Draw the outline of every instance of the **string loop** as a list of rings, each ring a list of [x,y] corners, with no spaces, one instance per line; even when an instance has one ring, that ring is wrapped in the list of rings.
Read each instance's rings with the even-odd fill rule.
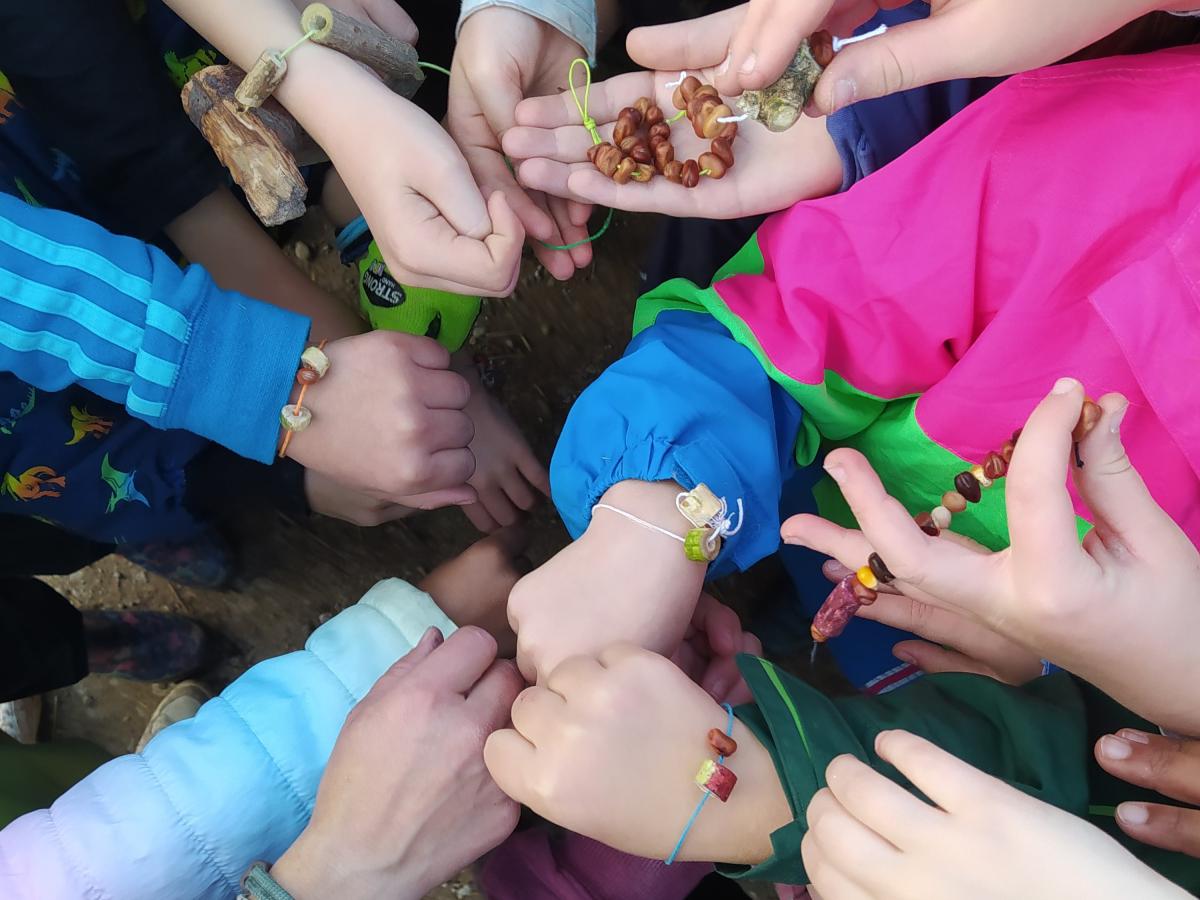
[[[568,75],[569,84],[572,97],[580,114],[583,125],[588,131],[595,145],[603,142],[599,134],[596,121],[589,115],[590,91],[592,84],[592,70],[587,60],[583,58],[575,58],[571,63]],[[577,65],[583,65],[586,77],[583,102],[581,103],[578,95],[574,77],[574,72]]]

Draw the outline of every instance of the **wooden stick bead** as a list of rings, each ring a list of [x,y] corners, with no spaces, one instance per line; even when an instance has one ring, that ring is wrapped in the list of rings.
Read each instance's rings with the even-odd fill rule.
[[[693,188],[698,185],[700,178],[699,173],[700,169],[696,160],[688,160],[683,163],[681,175],[681,182],[685,188]]]
[[[338,51],[378,72],[389,88],[407,98],[412,98],[426,77],[418,64],[418,54],[412,46],[370,23],[359,20],[323,3],[314,3],[305,8],[301,16],[301,30],[317,32],[311,37],[314,42]]]
[[[636,171],[638,167],[638,163],[630,157],[624,157],[620,161],[612,175],[613,180],[618,184],[625,184],[629,182]]]
[[[872,572],[881,583],[885,584],[889,584],[895,580],[894,576],[890,571],[882,559],[878,554],[873,552],[868,559],[868,566]]]
[[[667,164],[663,169],[663,174],[671,183],[682,184],[683,163],[675,159]]]
[[[712,152],[707,152],[700,155],[698,159],[698,166],[709,177],[716,179],[723,178],[726,173],[727,168],[723,160]]]
[[[260,108],[280,85],[287,72],[287,61],[277,50],[265,50],[235,90],[234,99],[242,111]]]
[[[956,491],[970,503],[978,503],[981,498],[981,488],[980,483],[970,471],[964,471],[955,476],[954,483]]]
[[[941,499],[941,505],[952,513],[960,513],[966,510],[967,506],[967,500],[961,494],[956,491],[949,491],[944,493]]]
[[[607,177],[613,177],[623,158],[621,151],[611,143],[605,142],[593,146],[588,150],[587,155],[599,171]]]
[[[931,514],[927,512],[923,512],[914,517],[914,520],[920,529],[927,534],[933,537],[937,537],[940,533],[940,529],[935,523]]]

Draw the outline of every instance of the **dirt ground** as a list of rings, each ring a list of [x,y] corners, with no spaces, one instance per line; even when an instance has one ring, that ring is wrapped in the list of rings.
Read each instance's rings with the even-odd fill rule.
[[[203,680],[216,691],[256,662],[298,648],[317,625],[356,600],[377,580],[395,575],[415,582],[437,564],[469,546],[479,536],[458,509],[449,509],[369,530],[317,517],[303,521],[263,511],[231,524],[242,566],[235,583],[225,591],[196,590],[174,585],[114,556],[70,576],[49,580],[81,607],[154,609],[184,613],[201,621],[228,640],[228,654]],[[547,460],[572,401],[622,350],[628,338],[639,278],[637,267],[655,224],[653,218],[617,216],[607,235],[596,246],[596,264],[565,285],[555,282],[529,257],[512,299],[488,303],[472,346],[493,360],[502,375],[498,392],[542,458]],[[114,754],[132,751],[145,722],[169,685],[137,684],[105,676],[90,676],[78,685],[54,693],[47,706],[53,737],[86,737]],[[341,298],[354,299],[353,280],[331,251],[328,227],[315,215],[303,223],[296,235],[305,245],[295,263]],[[535,516],[530,558],[538,564],[565,543],[567,534],[546,505]],[[742,608],[776,572],[769,566],[724,588],[724,596]],[[439,900],[479,896],[468,873],[431,895]],[[285,247],[296,258],[294,237]]]

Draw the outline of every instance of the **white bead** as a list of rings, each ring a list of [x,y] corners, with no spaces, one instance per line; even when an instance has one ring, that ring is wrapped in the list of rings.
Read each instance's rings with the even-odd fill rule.
[[[330,362],[326,354],[317,347],[313,346],[308,348],[301,354],[301,365],[317,372],[318,376],[323,378],[328,371],[330,366]]]
[[[297,409],[294,405],[288,404],[281,409],[280,418],[281,426],[286,430],[292,432],[299,432],[305,430],[312,422],[312,412],[306,408]]]
[[[939,505],[932,510],[930,514],[934,523],[940,530],[944,530],[950,527],[952,519],[952,513],[944,506]]]

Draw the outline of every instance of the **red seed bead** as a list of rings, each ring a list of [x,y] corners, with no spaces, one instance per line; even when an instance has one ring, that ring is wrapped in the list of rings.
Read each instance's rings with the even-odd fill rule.
[[[983,467],[985,475],[990,479],[995,480],[1005,476],[1007,472],[1008,465],[1002,456],[998,453],[993,451],[988,453],[984,460]]]
[[[916,524],[927,534],[931,536],[936,537],[940,534],[940,530],[934,521],[931,514],[927,512],[923,512],[914,517]]]
[[[968,501],[972,503],[978,503],[981,498],[981,487],[979,482],[971,472],[967,471],[957,474],[954,480],[955,490]]]
[[[708,742],[711,748],[718,754],[727,758],[735,754],[737,749],[737,743],[732,737],[724,733],[721,729],[713,728],[708,733]]]
[[[297,372],[295,378],[296,382],[302,386],[315,384],[321,377],[316,370],[304,367],[301,367]]]

